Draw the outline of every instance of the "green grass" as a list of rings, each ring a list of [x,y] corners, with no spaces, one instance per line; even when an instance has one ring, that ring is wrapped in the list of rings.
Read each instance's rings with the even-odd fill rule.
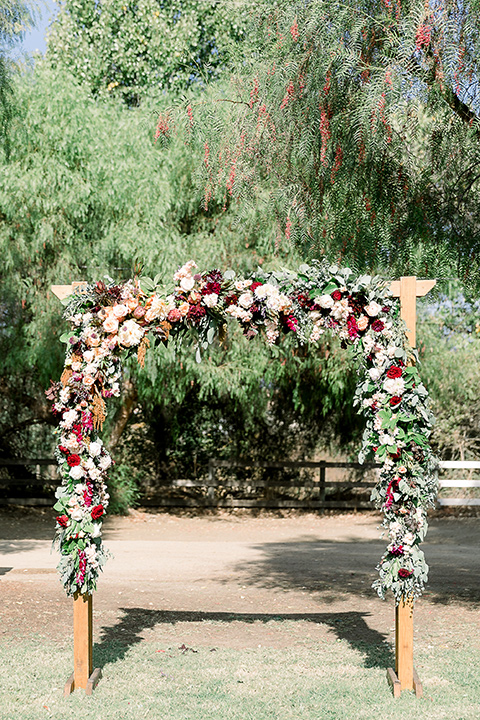
[[[51,718],[58,720],[137,720],[159,718],[173,720],[383,720],[406,718],[410,720],[477,720],[480,716],[480,648],[465,645],[460,649],[435,649],[426,646],[416,648],[416,665],[424,685],[425,697],[419,701],[411,693],[404,693],[399,701],[393,699],[386,681],[386,672],[382,660],[374,667],[367,667],[366,654],[352,647],[344,640],[314,644],[307,640],[304,647],[284,650],[262,648],[239,650],[198,647],[196,652],[170,648],[152,639],[126,649],[117,643],[103,644],[95,662],[103,666],[103,678],[91,698],[81,690],[63,699],[63,684],[71,671],[72,653],[70,641],[54,645],[48,638],[40,637],[32,640],[10,640],[0,644],[0,720],[41,720]]]

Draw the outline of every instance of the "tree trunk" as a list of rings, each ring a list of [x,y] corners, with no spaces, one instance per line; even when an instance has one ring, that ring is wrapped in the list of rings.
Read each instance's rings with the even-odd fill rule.
[[[112,429],[108,443],[108,447],[109,451],[113,451],[116,447],[135,407],[137,398],[137,393],[136,388],[131,379],[124,379],[122,386],[122,403],[118,409],[115,416]]]

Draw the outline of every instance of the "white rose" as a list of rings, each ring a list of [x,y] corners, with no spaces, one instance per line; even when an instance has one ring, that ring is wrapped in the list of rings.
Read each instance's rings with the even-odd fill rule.
[[[83,518],[83,512],[81,508],[77,507],[70,513],[71,517],[74,521],[80,522]]]
[[[381,369],[374,367],[375,368],[370,368],[368,371],[370,377],[372,381],[377,381],[379,378],[381,374]]]
[[[218,303],[218,295],[214,293],[210,293],[212,294],[208,294],[203,297],[203,302],[206,307],[211,308],[217,305]]]
[[[414,540],[414,536],[411,532],[407,532],[404,537],[403,539],[403,543],[406,545],[410,546],[413,545]]]
[[[325,309],[329,309],[333,307],[334,303],[334,301],[331,295],[325,294],[314,299],[315,304],[317,304],[321,307]]]
[[[388,393],[395,396],[400,396],[404,393],[405,389],[405,381],[401,378],[387,378],[383,385],[383,389]]]
[[[133,319],[129,319],[121,325],[118,331],[118,337],[120,344],[127,348],[135,345],[138,345],[144,334],[144,329],[136,323]]]
[[[100,459],[99,463],[99,467],[103,470],[107,470],[110,466],[112,461],[110,456],[109,455],[105,455]]]
[[[101,443],[97,441],[93,442],[91,442],[89,448],[89,453],[91,457],[95,457],[99,455],[101,453],[102,447]]]
[[[77,465],[73,467],[70,470],[69,474],[72,479],[77,480],[81,479],[84,475],[84,471],[81,465]]]
[[[371,317],[376,317],[380,312],[382,308],[377,302],[373,301],[370,303],[364,308],[366,313]]]
[[[238,305],[239,305],[245,309],[248,309],[253,303],[254,298],[251,292],[246,292],[241,295],[238,299]]]
[[[94,361],[95,356],[94,352],[92,350],[88,350],[83,353],[83,358],[86,363],[90,363]]]
[[[93,530],[91,533],[91,537],[93,538],[100,537],[101,535],[101,528],[102,524],[100,523],[93,523]]]
[[[192,290],[195,284],[195,281],[193,277],[189,276],[188,276],[181,279],[180,284],[181,289],[187,292],[188,291]]]
[[[74,410],[69,410],[63,414],[61,423],[63,427],[70,428],[74,422],[78,417],[78,413]]]

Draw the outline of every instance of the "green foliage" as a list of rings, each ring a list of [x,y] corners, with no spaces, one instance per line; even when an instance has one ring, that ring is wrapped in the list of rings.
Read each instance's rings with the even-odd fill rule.
[[[214,185],[221,196],[226,190],[244,201],[255,202],[257,186],[265,178],[270,189],[270,209],[276,213],[283,233],[293,238],[304,257],[328,256],[368,270],[389,269],[390,273],[445,276],[460,271],[473,282],[478,282],[478,244],[480,239],[478,219],[480,145],[478,115],[480,108],[477,67],[479,49],[478,2],[471,3],[463,13],[454,1],[432,7],[421,0],[398,3],[316,0],[308,3],[260,3],[249,39],[258,50],[240,58],[236,82],[232,82],[226,99],[231,100],[229,117],[221,124],[215,108],[199,107],[209,132],[210,159],[204,163],[204,187]]]
[[[109,491],[110,497],[108,509],[109,513],[117,515],[127,515],[129,508],[134,508],[138,503],[139,492],[138,487],[138,477],[141,470],[137,467],[135,468],[126,464],[121,463],[114,465],[110,471],[109,482]]]
[[[87,84],[95,94],[119,96],[130,105],[136,105],[150,91],[183,91],[190,85],[203,85],[207,80],[216,78],[228,62],[230,45],[243,39],[245,1],[232,4],[218,1],[190,0],[179,2],[175,0],[142,0],[138,3],[127,0],[104,0],[95,4],[90,0],[65,0],[49,32],[47,59],[54,68],[69,69],[78,80]]]
[[[422,373],[432,398],[432,408],[436,419],[431,440],[443,459],[465,460],[478,458],[480,451],[480,404],[478,396],[478,388],[480,381],[480,365],[479,360],[480,340],[478,332],[480,327],[480,302],[467,300],[457,285],[447,294],[440,294],[436,300],[426,300],[422,303],[419,316],[419,335],[421,342]]]

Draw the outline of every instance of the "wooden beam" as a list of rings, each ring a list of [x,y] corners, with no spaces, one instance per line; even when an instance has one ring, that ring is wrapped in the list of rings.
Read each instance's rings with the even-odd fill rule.
[[[68,285],[52,285],[51,289],[54,295],[61,300],[62,300],[70,295],[78,289],[80,292],[89,284],[85,281],[76,281]]]

